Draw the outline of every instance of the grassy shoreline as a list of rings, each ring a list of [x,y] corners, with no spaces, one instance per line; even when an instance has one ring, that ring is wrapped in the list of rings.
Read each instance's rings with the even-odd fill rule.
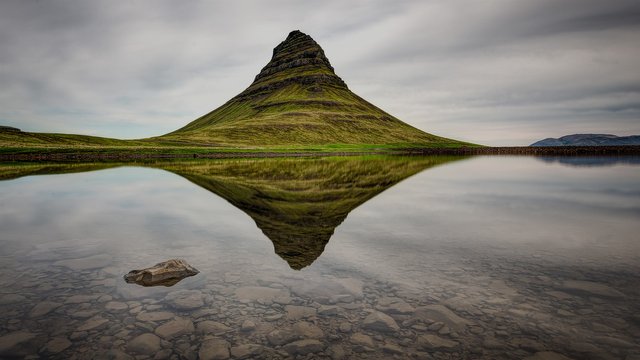
[[[203,158],[242,158],[249,157],[256,158],[287,157],[331,156],[378,155],[504,155],[543,156],[601,156],[640,155],[640,146],[576,146],[554,147],[479,147],[475,146],[449,147],[426,147],[378,146],[374,145],[366,146],[329,146],[266,148],[218,148],[196,147],[68,147],[30,147],[0,148],[0,161],[75,161],[98,160],[117,160]]]

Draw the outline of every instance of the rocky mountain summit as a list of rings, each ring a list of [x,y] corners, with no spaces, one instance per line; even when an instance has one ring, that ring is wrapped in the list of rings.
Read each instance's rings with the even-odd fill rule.
[[[296,30],[288,35],[287,39],[274,48],[272,58],[256,77],[251,86],[240,95],[241,96],[262,91],[271,91],[285,86],[290,83],[319,84],[347,89],[347,86],[342,79],[335,74],[334,69],[331,65],[322,48],[308,35]]]

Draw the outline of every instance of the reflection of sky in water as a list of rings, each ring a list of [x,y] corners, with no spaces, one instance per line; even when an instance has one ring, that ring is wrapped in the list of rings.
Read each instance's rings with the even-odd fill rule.
[[[170,321],[155,323],[138,319],[137,312],[169,311],[200,326],[204,318],[223,322],[235,330],[223,336],[234,346],[255,340],[257,336],[238,330],[247,318],[257,323],[262,345],[272,346],[264,335],[274,329],[290,329],[295,321],[313,322],[323,330],[322,344],[339,343],[358,359],[351,336],[355,331],[371,334],[379,345],[390,341],[402,344],[403,357],[424,358],[412,352],[423,348],[422,337],[437,334],[427,327],[437,320],[450,324],[437,335],[448,338],[452,320],[433,309],[449,309],[472,323],[450,339],[486,358],[524,358],[538,349],[550,349],[577,358],[606,358],[640,353],[637,343],[637,275],[640,271],[640,244],[637,240],[640,210],[640,168],[624,162],[604,167],[565,166],[562,162],[545,162],[529,157],[479,157],[440,164],[444,158],[387,159],[381,162],[360,159],[286,164],[279,161],[222,163],[194,162],[162,165],[176,174],[153,168],[125,167],[83,173],[24,177],[0,183],[0,277],[1,337],[10,330],[38,332],[31,354],[47,355],[40,348],[52,336],[76,334],[78,328],[92,321],[80,313],[90,310],[107,323],[84,338],[70,338],[73,344],[61,358],[73,353],[93,354],[96,342],[108,337],[108,342],[129,351],[129,341],[152,328],[155,333]],[[183,258],[201,272],[170,287],[145,287],[125,283],[122,276],[132,269],[146,267],[171,258]],[[284,306],[247,299],[240,292],[283,292],[290,295],[285,302],[296,305],[333,304],[332,296],[351,297],[338,303],[337,315],[294,320]],[[274,244],[292,252],[299,249],[287,242],[291,237],[312,244],[319,233],[341,222],[321,255],[317,251],[299,272],[274,252]],[[369,313],[378,310],[390,295],[416,310],[409,315],[395,315],[401,336],[363,329]],[[187,289],[206,300],[192,311],[177,309],[170,298]],[[165,346],[172,351],[185,342],[195,349],[209,336],[199,331],[166,341]],[[61,305],[42,317],[29,317],[35,306],[52,301]],[[267,239],[249,214],[263,227],[284,224],[267,220],[278,217],[288,221]],[[355,208],[343,221],[346,211],[401,179],[405,179]],[[115,334],[126,330],[120,347],[108,335],[112,328]],[[467,352],[451,352],[434,358],[466,358]],[[101,298],[66,304],[75,295]],[[311,191],[318,183],[331,188],[330,193]],[[534,347],[520,350],[518,343],[524,339]],[[344,321],[354,330],[343,334]],[[234,201],[237,208],[212,191]],[[301,174],[305,182],[290,181]],[[317,174],[321,182],[308,181]],[[488,340],[506,347],[495,348]],[[585,344],[595,348],[584,353]]]
[[[12,206],[3,206],[0,212],[0,226],[3,240],[24,245],[45,242],[63,241],[76,243],[80,246],[84,244],[97,244],[111,252],[118,254],[161,248],[177,248],[197,245],[205,241],[220,243],[249,239],[255,240],[263,235],[253,226],[247,226],[252,221],[224,200],[198,187],[176,175],[161,170],[141,168],[120,168],[108,170],[68,175],[55,175],[28,177],[0,183],[2,203]],[[268,243],[257,241],[257,246],[268,248]]]
[[[621,262],[638,267],[640,263],[640,243],[636,240],[640,227],[640,167],[629,166],[577,168],[539,162],[532,158],[520,157],[480,157],[449,164],[425,171],[391,188],[352,212],[329,243],[322,260],[335,257],[347,262],[360,262],[367,270],[382,274],[395,274],[401,277],[401,268],[418,267],[436,253],[439,259],[446,258],[452,263],[456,263],[459,257],[494,253],[509,256],[526,257],[544,255],[545,261],[558,262],[590,261],[605,266]]]
[[[496,253],[518,256],[543,255],[550,261],[575,261],[587,259],[603,264],[620,261],[637,267],[640,247],[636,240],[640,210],[640,168],[628,165],[577,168],[542,162],[527,157],[478,157],[428,169],[394,186],[354,210],[336,230],[324,253],[312,267],[319,269],[330,267],[355,269],[391,277],[401,277],[407,268],[421,267],[426,259],[434,257],[456,263],[459,256]],[[64,242],[64,246],[93,247],[125,259],[137,253],[156,254],[158,261],[177,256],[187,256],[200,250],[209,252],[210,261],[224,258],[227,251],[233,250],[258,263],[262,262],[287,269],[286,265],[273,252],[273,246],[255,225],[251,218],[221,198],[176,175],[156,169],[124,167],[115,169],[67,175],[32,176],[0,183],[0,224],[4,256],[15,248],[27,250],[40,243]]]

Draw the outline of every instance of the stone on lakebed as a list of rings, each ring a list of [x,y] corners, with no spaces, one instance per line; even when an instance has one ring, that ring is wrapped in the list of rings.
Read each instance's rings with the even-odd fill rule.
[[[128,283],[135,283],[144,286],[156,286],[160,285],[167,286],[171,286],[183,279],[197,274],[200,272],[185,261],[181,259],[171,259],[164,262],[159,263],[151,267],[139,270],[133,270],[124,276],[125,281]]]

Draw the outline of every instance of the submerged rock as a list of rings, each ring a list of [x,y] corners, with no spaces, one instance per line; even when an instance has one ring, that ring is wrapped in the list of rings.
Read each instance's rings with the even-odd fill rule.
[[[24,331],[17,331],[1,336],[0,337],[0,356],[6,356],[10,357],[12,356],[16,357],[20,357],[30,353],[28,344],[37,337],[37,334]]]
[[[604,284],[590,281],[568,280],[569,281],[564,281],[560,289],[566,292],[570,293],[574,293],[580,295],[595,296],[607,298],[624,298],[626,295],[611,287]]]
[[[418,346],[424,349],[430,350],[434,349],[438,349],[442,350],[455,348],[458,344],[457,342],[440,337],[436,335],[428,334],[426,335],[422,335],[418,337],[417,342]]]
[[[389,316],[385,314],[380,312],[374,311],[369,315],[365,318],[362,324],[365,329],[382,332],[394,332],[400,329],[394,319]]]
[[[257,344],[245,344],[230,348],[231,354],[234,358],[240,359],[257,358],[264,350],[264,346]]]
[[[104,268],[112,263],[112,259],[109,255],[103,254],[99,254],[97,255],[93,255],[88,257],[72,259],[60,260],[53,263],[54,266],[61,266],[66,267],[72,270],[77,271],[96,269]]]
[[[195,330],[192,321],[188,319],[182,318],[177,318],[160,326],[155,329],[155,333],[166,340],[170,340],[177,337],[187,334],[191,334]]]
[[[71,346],[72,346],[72,343],[65,337],[56,337],[58,338],[54,338],[47,343],[44,349],[45,352],[51,354],[57,354],[65,350]]]
[[[200,291],[196,290],[180,290],[169,293],[165,298],[165,301],[171,306],[176,309],[181,310],[192,310],[200,308],[204,305],[204,296]]]
[[[127,350],[136,353],[144,355],[153,355],[161,350],[161,339],[154,334],[150,333],[144,333],[131,340],[127,345]]]
[[[227,359],[231,356],[229,352],[230,344],[226,340],[218,338],[205,338],[199,350],[198,355],[200,359],[205,360],[223,360]]]
[[[432,322],[441,322],[445,324],[449,327],[458,331],[463,330],[467,326],[472,324],[472,322],[459,316],[455,313],[442,305],[427,305],[418,308],[415,312],[415,317],[422,320],[428,320]]]
[[[183,279],[197,274],[200,272],[181,259],[172,259],[167,261],[159,263],[149,268],[138,270],[133,270],[124,276],[125,281],[128,283],[135,283],[144,286],[156,286],[160,285],[167,286],[171,286]]]
[[[305,340],[300,340],[287,344],[283,348],[286,352],[292,355],[306,355],[312,353],[316,353],[321,351],[324,349],[324,345],[320,341],[311,339],[303,339]]]
[[[34,306],[30,312],[29,311],[29,316],[30,318],[34,318],[39,317],[45,315],[61,306],[62,306],[62,304],[57,302],[47,301],[43,301]]]
[[[289,298],[290,295],[288,290],[282,289],[277,289],[266,287],[250,286],[237,288],[234,292],[239,301],[244,303],[247,302],[252,302],[259,301],[268,303],[273,302],[278,302],[282,299]]]
[[[538,352],[536,353],[532,356],[526,358],[525,360],[571,360],[571,358],[569,358],[561,354],[553,352],[547,351],[543,351],[545,352]]]

